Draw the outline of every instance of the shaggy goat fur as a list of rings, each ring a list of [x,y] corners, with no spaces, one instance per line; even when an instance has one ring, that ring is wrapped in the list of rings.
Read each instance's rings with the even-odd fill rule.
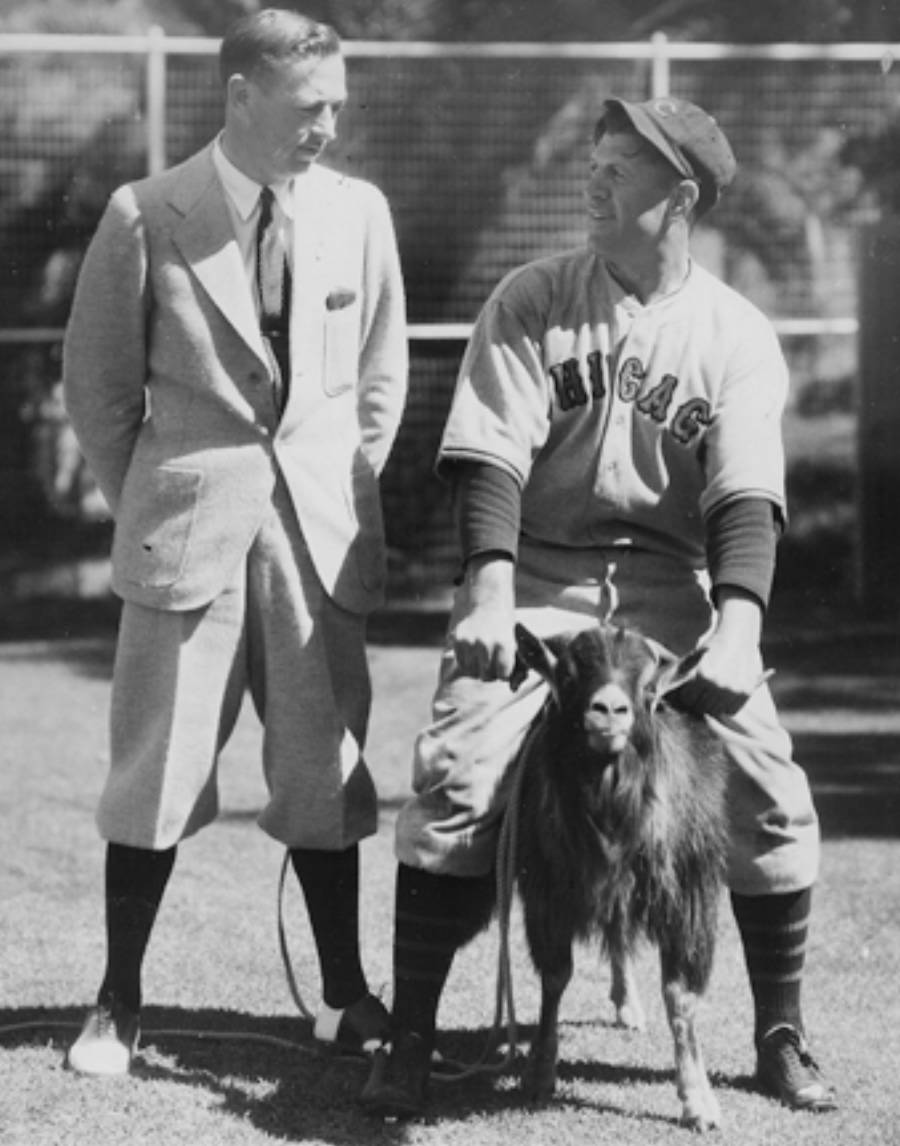
[[[547,680],[551,693],[531,732],[518,765],[522,770],[517,829],[516,873],[531,955],[542,980],[541,1018],[524,1084],[532,1099],[547,1099],[555,1086],[558,1006],[572,973],[572,941],[599,937],[613,964],[613,995],[631,980],[627,964],[639,937],[646,936],[659,947],[666,1008],[675,1041],[677,1083],[683,1105],[682,1121],[700,1130],[718,1124],[718,1107],[707,1080],[694,1030],[695,1003],[707,986],[713,960],[718,902],[724,875],[727,832],[725,805],[726,761],[719,741],[702,717],[677,710],[666,701],[664,691],[677,682],[677,664],[665,660],[637,633],[603,626],[582,632],[570,639],[545,644],[518,627],[520,657]]]

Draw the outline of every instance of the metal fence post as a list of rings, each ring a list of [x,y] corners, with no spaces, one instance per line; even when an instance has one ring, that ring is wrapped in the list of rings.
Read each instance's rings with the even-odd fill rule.
[[[652,35],[651,42],[653,49],[653,54],[651,60],[651,84],[650,99],[670,95],[670,59],[668,49],[668,38],[665,33],[657,32]]]
[[[156,24],[147,30],[146,90],[147,149],[148,172],[153,175],[165,169],[167,161],[166,150],[166,50],[164,29]]]

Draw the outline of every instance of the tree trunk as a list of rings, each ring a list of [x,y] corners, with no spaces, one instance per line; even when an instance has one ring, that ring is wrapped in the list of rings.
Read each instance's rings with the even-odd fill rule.
[[[859,309],[859,366],[860,386],[858,431],[859,589],[865,611],[884,617],[900,617],[900,218],[890,218],[865,228],[861,235]]]

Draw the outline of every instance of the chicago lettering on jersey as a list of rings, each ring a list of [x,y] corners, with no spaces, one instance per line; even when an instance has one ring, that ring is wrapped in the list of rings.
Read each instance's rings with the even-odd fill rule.
[[[660,425],[665,424],[674,405],[679,382],[675,375],[666,372],[656,384],[649,385],[646,367],[636,356],[629,356],[620,366],[616,383],[616,394],[620,400],[633,404],[639,413]],[[579,360],[573,357],[550,366],[549,371],[560,410],[566,412],[587,404],[590,399],[606,398],[610,364],[600,351],[593,351],[587,357],[587,382]],[[705,398],[691,397],[676,408],[669,428],[675,440],[684,445],[689,445],[711,421],[710,403]]]

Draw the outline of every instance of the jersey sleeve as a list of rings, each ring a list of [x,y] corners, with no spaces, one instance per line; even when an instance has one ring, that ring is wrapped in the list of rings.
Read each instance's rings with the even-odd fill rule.
[[[521,307],[515,307],[501,297],[495,295],[485,305],[476,323],[464,356],[438,454],[437,469],[439,474],[451,463],[460,461],[481,462],[497,466],[511,474],[521,487],[527,480],[534,456],[546,440],[549,428],[550,397],[542,360],[540,339],[529,332],[529,320]]]
[[[703,456],[705,485],[701,498],[701,510],[706,519],[717,508],[736,498],[757,497],[772,501],[782,518],[786,517],[785,492],[785,462],[781,423],[788,387],[788,370],[774,330],[762,314],[753,310],[750,321],[742,324],[741,338],[727,362],[720,392],[705,440]]]

